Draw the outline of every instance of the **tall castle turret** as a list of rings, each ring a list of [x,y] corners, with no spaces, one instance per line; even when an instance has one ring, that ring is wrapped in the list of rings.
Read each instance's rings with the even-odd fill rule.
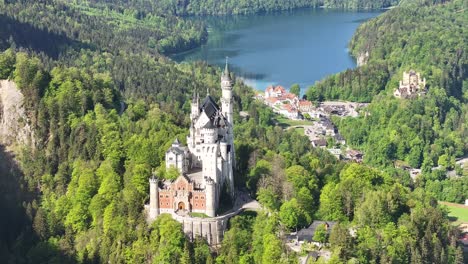
[[[233,167],[235,167],[234,141],[233,128],[233,106],[232,85],[232,81],[230,75],[227,58],[226,59],[226,63],[224,71],[222,74],[221,79],[222,96],[221,99],[221,111],[228,121],[229,125],[229,128],[227,132],[226,140],[228,143],[230,150],[230,154],[227,158],[228,162],[232,167],[228,168],[227,175],[229,191],[232,197],[234,197]]]
[[[233,124],[233,108],[232,87],[232,81],[231,79],[227,61],[226,62],[224,72],[222,73],[221,80],[222,95],[221,102],[222,103],[221,108],[223,114],[227,119],[230,124]]]
[[[159,214],[159,205],[158,180],[157,178],[153,176],[153,177],[149,179],[150,187],[150,195],[149,214],[149,219],[154,220]]]
[[[216,206],[216,183],[210,178],[206,178],[206,204],[206,211],[205,209],[206,214],[210,217],[214,217],[215,216]]]

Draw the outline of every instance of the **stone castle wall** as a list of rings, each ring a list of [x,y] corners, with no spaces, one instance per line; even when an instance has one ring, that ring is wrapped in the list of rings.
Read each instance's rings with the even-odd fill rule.
[[[179,222],[182,223],[184,233],[192,240],[199,236],[205,238],[209,245],[214,246],[221,244],[223,237],[224,231],[226,230],[229,217],[225,218],[224,217],[218,218],[203,218],[185,217],[173,214],[172,217]]]

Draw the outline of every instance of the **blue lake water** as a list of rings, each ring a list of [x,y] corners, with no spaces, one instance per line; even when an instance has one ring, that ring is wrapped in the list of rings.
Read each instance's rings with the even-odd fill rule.
[[[194,18],[203,20],[207,23],[209,30],[209,35],[207,43],[196,49],[172,56],[177,62],[203,60],[210,64],[223,66],[227,55],[232,70],[254,88],[261,90],[271,84],[279,84],[288,88],[295,83],[299,83],[303,91],[309,86],[328,75],[356,66],[355,60],[348,54],[347,45],[358,26],[365,21],[378,15],[381,11],[367,12],[359,12],[335,10],[313,9],[302,9],[293,11],[271,14],[244,16]]]

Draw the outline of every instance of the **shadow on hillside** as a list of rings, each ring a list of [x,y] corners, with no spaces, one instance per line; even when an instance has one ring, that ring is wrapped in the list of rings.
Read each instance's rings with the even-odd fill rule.
[[[4,15],[0,15],[0,51],[10,47],[12,40],[18,48],[22,48],[33,51],[37,53],[43,53],[53,59],[58,59],[60,55],[70,49],[91,48],[91,46],[71,39],[65,36],[56,34],[48,31],[36,28],[29,24],[20,22],[10,17]]]
[[[1,263],[47,263],[54,260],[58,263],[69,263],[70,258],[61,252],[56,246],[46,242],[40,242],[33,229],[32,220],[33,210],[31,204],[33,194],[27,190],[23,175],[12,154],[6,151],[4,146],[0,144],[0,257]]]

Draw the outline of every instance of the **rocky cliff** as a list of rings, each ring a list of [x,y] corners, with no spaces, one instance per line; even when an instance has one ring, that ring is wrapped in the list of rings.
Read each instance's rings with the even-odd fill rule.
[[[14,82],[7,80],[0,80],[0,144],[10,147],[17,145],[23,145],[34,146],[34,137],[32,128],[23,106],[24,97],[23,95]]]
[[[360,53],[357,57],[357,67],[362,66],[366,64],[369,58],[369,52],[368,51]]]

